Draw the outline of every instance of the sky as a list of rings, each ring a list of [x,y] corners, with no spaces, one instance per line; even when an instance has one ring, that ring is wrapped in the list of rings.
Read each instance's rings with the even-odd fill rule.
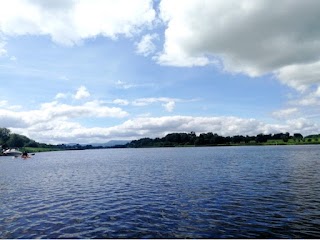
[[[2,0],[0,4],[0,127],[9,128],[12,132],[24,135],[39,142],[55,144],[62,143],[103,143],[113,140],[132,140],[147,137],[162,137],[169,133],[176,132],[216,133],[223,136],[269,134],[285,132],[306,134],[320,134],[320,0],[281,0],[277,1],[261,0],[99,0]]]

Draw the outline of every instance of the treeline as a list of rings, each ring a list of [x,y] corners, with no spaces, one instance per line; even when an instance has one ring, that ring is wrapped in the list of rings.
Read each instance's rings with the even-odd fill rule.
[[[54,150],[79,150],[88,149],[111,148],[131,148],[154,147],[164,147],[187,146],[213,146],[236,145],[258,145],[272,142],[272,144],[285,144],[289,142],[291,144],[298,144],[311,143],[320,144],[320,134],[309,135],[305,137],[299,133],[295,133],[291,136],[287,131],[286,133],[266,134],[259,134],[255,136],[241,135],[229,136],[225,137],[212,132],[196,135],[195,132],[185,133],[171,133],[162,138],[143,138],[138,140],[134,140],[124,145],[117,145],[109,147],[101,146],[84,145],[76,144],[60,144],[56,145],[41,143],[39,143],[25,136],[19,134],[13,133],[7,128],[0,128],[0,144],[3,149],[10,148],[21,148],[25,147],[34,148],[44,148]]]
[[[0,145],[2,149],[13,148],[28,148],[28,150],[32,151],[36,151],[69,150],[80,150],[91,149],[114,148],[121,148],[126,147],[123,145],[116,145],[111,147],[99,146],[88,145],[72,144],[58,144],[56,145],[36,142],[36,141],[29,138],[23,135],[12,133],[9,129],[5,128],[0,128]],[[1,151],[0,154],[1,156]]]
[[[133,140],[125,146],[130,148],[149,147],[163,147],[186,146],[190,145],[197,146],[207,146],[230,145],[246,144],[248,145],[253,144],[251,145],[261,144],[265,143],[270,140],[277,140],[286,143],[291,139],[295,142],[301,142],[306,141],[302,134],[298,133],[291,135],[287,131],[286,133],[268,134],[259,134],[255,136],[247,136],[240,135],[230,136],[224,137],[212,132],[206,133],[202,133],[197,136],[194,131],[190,133],[171,133],[162,138],[157,138],[153,139],[149,138],[144,138],[137,140]],[[314,136],[319,136],[317,135],[311,135],[307,137]]]
[[[6,128],[0,128],[0,144],[1,144],[3,148],[24,147],[36,147],[40,144],[35,141],[25,136],[19,134],[13,133],[8,129]]]
[[[101,149],[106,148],[108,147],[98,146],[94,146],[90,144],[86,145],[76,144],[60,144],[56,145],[59,149],[64,150],[77,150],[94,149]]]
[[[76,144],[59,144],[57,145],[41,143],[35,141],[23,135],[12,133],[9,129],[5,128],[0,128],[0,144],[2,147],[2,149],[13,148],[40,148],[54,150],[78,150],[91,149],[95,149],[104,148],[101,146],[84,145]]]
[[[5,128],[0,128],[0,145],[1,145],[3,149],[10,148],[20,148],[24,147],[39,148],[54,148],[57,146],[43,143],[39,143],[23,135],[12,133],[9,129]]]

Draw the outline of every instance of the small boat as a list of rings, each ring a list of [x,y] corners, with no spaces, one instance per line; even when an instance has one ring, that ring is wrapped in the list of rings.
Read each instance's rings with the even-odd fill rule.
[[[3,155],[6,156],[18,156],[22,155],[22,152],[17,150],[18,149],[11,148],[13,149],[8,149],[2,152]]]

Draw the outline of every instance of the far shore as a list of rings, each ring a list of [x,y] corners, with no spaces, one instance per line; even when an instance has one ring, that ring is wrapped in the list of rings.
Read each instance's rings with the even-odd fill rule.
[[[135,147],[138,148],[164,148],[173,147],[184,148],[184,147],[188,148],[195,147],[195,148],[202,147],[217,147],[240,146],[238,147],[245,146],[285,146],[306,145],[316,145],[320,144],[320,142],[306,142],[308,141],[302,142],[294,142],[272,141],[268,141],[270,142],[262,143],[256,143],[252,142],[250,143],[228,144],[218,144],[196,145],[183,145],[175,144],[177,145],[157,146],[149,146]],[[26,147],[20,148],[20,150],[25,151],[29,153],[45,152],[56,151],[61,151],[80,150],[101,149],[124,149],[134,148],[132,147],[127,147],[124,145],[117,145],[117,146],[93,148],[85,148],[85,145],[84,147],[79,149],[75,148],[66,149],[54,148],[46,148]]]

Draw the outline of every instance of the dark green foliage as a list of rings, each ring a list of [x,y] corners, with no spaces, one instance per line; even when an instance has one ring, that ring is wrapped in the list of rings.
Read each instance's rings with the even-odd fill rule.
[[[10,136],[10,130],[6,128],[0,128],[0,144],[6,144],[6,143],[8,140]]]
[[[202,133],[198,136],[193,132],[189,133],[171,133],[162,138],[151,139],[149,138],[144,138],[139,140],[135,140],[125,145],[125,146],[130,148],[149,147],[164,147],[187,146],[210,146],[243,145],[259,145],[270,144],[269,141],[271,141],[271,144],[292,144],[294,141],[297,144],[301,144],[307,141],[300,133],[295,133],[292,137],[289,132],[284,133],[268,134],[259,134],[255,136],[242,135],[228,136],[227,137],[221,136],[216,133],[208,132],[210,133]],[[307,143],[312,143],[309,139]],[[320,139],[320,135],[311,135],[314,136],[319,136]],[[317,142],[315,139],[313,142]],[[290,138],[292,140],[289,142]]]
[[[269,138],[270,140],[270,136],[269,135],[259,134],[258,134],[255,139],[256,143],[264,143],[268,141]]]
[[[35,142],[34,140],[30,140],[30,142],[26,144],[25,143],[25,147],[35,147],[33,148],[39,147],[39,143]]]
[[[294,136],[293,134],[294,139],[299,139],[299,140],[303,139],[303,135],[299,133],[294,133]]]
[[[137,140],[132,141],[125,146],[130,148],[149,147],[163,147],[186,146],[215,146],[220,145],[241,144],[247,144],[251,141],[255,139],[255,137],[246,135],[248,136],[245,137],[241,135],[237,135],[232,137],[225,137],[221,136],[216,133],[208,132],[210,133],[202,133],[198,136],[193,132],[189,133],[171,133],[162,138],[154,138],[156,139],[144,138]]]
[[[22,147],[23,147],[27,138],[21,135],[17,134],[11,134],[7,142],[7,144],[10,148],[19,147],[17,148]]]
[[[309,135],[304,138],[320,138],[320,134],[312,134],[314,135]]]
[[[10,148],[16,148],[29,147],[36,148],[41,147],[45,148],[49,146],[49,145],[41,143],[37,143],[37,142],[25,136],[19,134],[13,133],[8,129],[6,128],[0,128],[0,145],[1,145],[3,149]]]

